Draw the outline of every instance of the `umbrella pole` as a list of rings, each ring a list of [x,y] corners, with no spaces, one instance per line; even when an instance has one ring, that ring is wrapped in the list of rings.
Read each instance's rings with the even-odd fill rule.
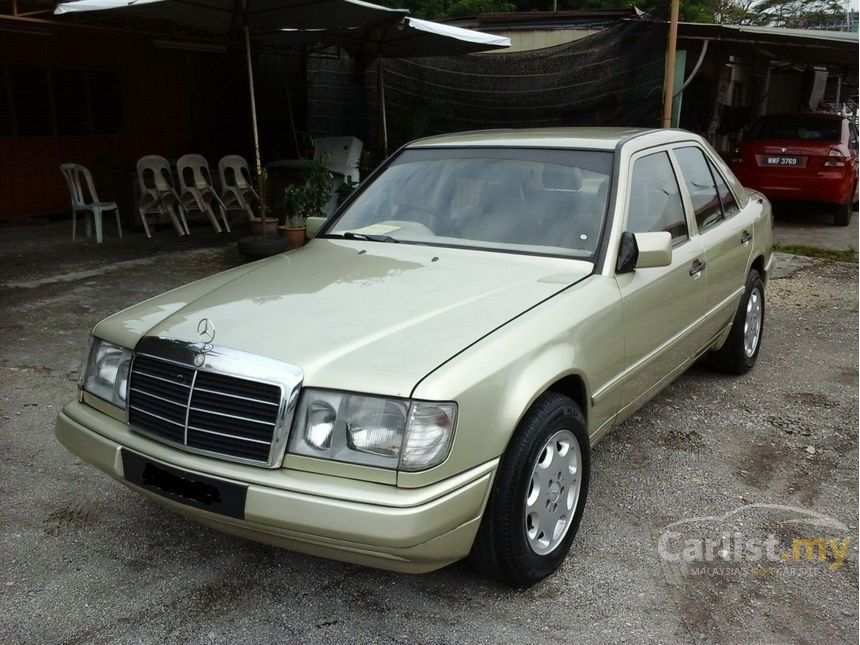
[[[249,86],[249,91],[251,110],[253,138],[254,142],[255,162],[257,177],[260,178],[262,169],[261,162],[257,118],[257,114],[255,98],[255,90],[252,66],[250,43],[249,27],[245,24],[244,31],[245,48]],[[261,197],[264,201],[266,199],[261,193]]]
[[[388,140],[387,121],[384,86],[384,67],[383,60],[380,56],[377,60],[378,91],[379,97],[382,137],[382,142],[383,156],[388,157]]]

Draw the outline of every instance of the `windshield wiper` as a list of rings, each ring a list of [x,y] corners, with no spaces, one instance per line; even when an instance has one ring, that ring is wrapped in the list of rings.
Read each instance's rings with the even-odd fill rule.
[[[356,239],[380,242],[400,243],[399,240],[389,235],[373,234],[359,233],[348,231],[341,234],[333,234],[336,235],[342,235],[343,238],[348,239]]]

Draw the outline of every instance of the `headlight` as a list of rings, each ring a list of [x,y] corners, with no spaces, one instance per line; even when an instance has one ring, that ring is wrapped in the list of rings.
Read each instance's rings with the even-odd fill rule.
[[[389,398],[323,390],[308,389],[303,392],[294,423],[289,444],[289,453],[386,468],[414,471],[427,469],[444,461],[450,448],[456,419],[457,407],[453,402],[438,403]]]
[[[83,372],[80,385],[87,392],[123,409],[126,407],[127,383],[130,363],[133,354],[128,350],[97,338],[93,338],[86,365]]]

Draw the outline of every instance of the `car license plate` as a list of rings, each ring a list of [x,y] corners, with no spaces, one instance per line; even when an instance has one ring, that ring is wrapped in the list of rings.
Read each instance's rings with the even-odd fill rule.
[[[159,495],[178,502],[212,512],[237,518],[244,519],[244,514],[247,486],[227,482],[187,472],[152,462],[138,454],[121,448],[121,453],[125,479],[129,482]]]
[[[772,166],[793,166],[800,167],[804,166],[805,158],[794,156],[780,156],[764,155],[762,158],[763,165]]]

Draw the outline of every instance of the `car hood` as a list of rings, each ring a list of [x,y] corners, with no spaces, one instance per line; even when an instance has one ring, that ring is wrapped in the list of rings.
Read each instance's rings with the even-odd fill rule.
[[[303,248],[197,282],[137,305],[101,322],[94,332],[97,336],[131,348],[143,335],[199,342],[198,324],[203,317],[215,324],[214,345],[245,351],[296,365],[304,370],[306,385],[408,397],[420,379],[454,355],[523,312],[591,273],[592,264],[578,260],[529,256],[505,253],[374,242],[318,239]]]

